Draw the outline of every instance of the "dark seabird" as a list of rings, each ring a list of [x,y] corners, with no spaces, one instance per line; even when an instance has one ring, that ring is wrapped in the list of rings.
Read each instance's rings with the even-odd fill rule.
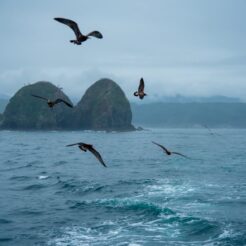
[[[55,18],[53,19],[68,26],[73,30],[76,36],[76,40],[70,40],[70,42],[78,45],[82,45],[80,44],[85,41],[89,38],[89,36],[97,37],[95,38],[102,39],[103,37],[103,35],[98,31],[93,31],[87,34],[88,35],[83,35],[80,31],[78,26],[77,23],[71,20],[63,18]]]
[[[78,143],[77,143],[66,145],[66,147],[78,145],[78,146],[82,151],[86,152],[88,149],[94,156],[95,154],[95,156],[104,167],[107,167],[102,158],[100,154],[97,150],[94,149],[93,145],[80,142]]]
[[[138,86],[138,91],[134,92],[134,96],[138,97],[138,95],[140,99],[143,99],[147,94],[144,93],[144,81],[142,77],[140,80],[139,88]]]
[[[210,135],[217,136],[222,136],[219,134],[214,132],[206,125],[201,125],[208,130]]]
[[[56,104],[61,103],[61,102],[65,104],[69,107],[73,108],[73,105],[72,105],[64,100],[60,98],[59,98],[54,101],[50,101],[52,100],[36,95],[32,94],[32,96],[43,100],[47,101],[48,106],[51,108],[53,108]]]
[[[177,152],[173,152],[165,148],[164,146],[152,141],[152,143],[158,146],[164,150],[164,152],[168,155],[174,154],[179,155],[186,158],[190,159],[190,158],[182,154]]]

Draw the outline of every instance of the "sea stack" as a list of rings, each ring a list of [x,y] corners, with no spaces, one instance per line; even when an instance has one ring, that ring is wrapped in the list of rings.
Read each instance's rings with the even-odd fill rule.
[[[49,82],[42,81],[22,87],[10,100],[5,110],[3,115],[2,128],[6,129],[21,130],[42,130],[65,129],[70,128],[70,120],[74,109],[69,108],[62,104],[58,105],[52,109],[48,107],[46,101],[38,100],[30,95],[37,94],[53,100],[59,97],[69,102],[71,102],[67,96],[60,89]]]
[[[132,114],[130,104],[123,91],[118,84],[113,81],[109,79],[104,78],[99,80],[89,87],[75,109],[75,122],[76,128],[86,130],[94,130],[117,131],[130,131],[136,129],[131,125],[132,118]]]

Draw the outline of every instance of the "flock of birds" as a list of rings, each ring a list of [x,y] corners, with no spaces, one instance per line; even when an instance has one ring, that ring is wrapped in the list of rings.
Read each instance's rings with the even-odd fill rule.
[[[77,23],[71,20],[63,18],[55,18],[53,19],[57,21],[68,26],[74,31],[76,38],[76,40],[70,40],[70,42],[76,44],[76,45],[80,45],[85,41],[91,37],[89,36],[95,37],[99,39],[103,39],[103,35],[98,31],[93,31],[85,35],[81,33]],[[65,147],[75,146],[79,146],[77,147],[82,151],[86,152],[87,150],[91,152],[98,160],[104,167],[107,167],[102,157],[98,151],[93,147],[93,145],[81,142],[77,142],[79,143],[70,144]],[[64,103],[67,107],[73,108],[73,105],[70,103],[61,98],[57,98],[56,100],[52,100],[38,95],[32,94],[33,97],[46,101],[48,106],[52,109],[54,106],[60,103]],[[134,96],[138,97],[142,100],[147,95],[144,91],[145,84],[143,78],[141,78],[139,84],[138,90],[133,93]],[[189,157],[178,152],[171,151],[162,145],[155,142],[151,142],[161,148],[165,154],[170,156],[170,155],[174,154],[190,159]]]

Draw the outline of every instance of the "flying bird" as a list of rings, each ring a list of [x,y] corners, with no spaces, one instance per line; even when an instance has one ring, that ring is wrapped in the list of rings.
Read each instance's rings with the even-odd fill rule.
[[[55,18],[53,19],[68,26],[74,31],[76,38],[76,40],[70,40],[70,42],[79,45],[81,45],[81,43],[87,40],[91,36],[95,37],[102,40],[103,36],[99,31],[93,31],[87,34],[88,35],[83,35],[80,31],[77,23],[71,20],[63,18]]]
[[[144,86],[144,81],[142,77],[140,80],[139,88],[138,86],[138,91],[134,92],[134,96],[138,97],[138,95],[140,99],[143,99],[147,94],[144,93],[144,88],[145,84]]]
[[[174,154],[179,155],[186,158],[190,159],[190,158],[182,154],[177,152],[173,152],[165,148],[164,146],[152,141],[152,143],[158,146],[163,149],[163,150],[167,155],[171,155]]]
[[[212,131],[208,126],[204,124],[205,125],[201,125],[208,130],[210,135],[217,136],[221,136],[221,135]]]
[[[100,154],[96,149],[94,149],[93,145],[80,142],[78,143],[77,143],[66,145],[66,147],[78,145],[78,146],[82,151],[86,152],[87,150],[91,152],[99,161],[104,167],[107,167]]]
[[[64,103],[65,104],[69,107],[73,108],[73,105],[64,100],[60,98],[56,99],[55,101],[51,101],[51,100],[37,95],[31,94],[31,96],[47,101],[48,106],[51,108],[53,108],[56,104],[60,103]]]

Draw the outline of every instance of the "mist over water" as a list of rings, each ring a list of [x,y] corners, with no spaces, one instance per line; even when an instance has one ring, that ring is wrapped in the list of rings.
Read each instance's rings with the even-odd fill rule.
[[[246,130],[214,130],[219,136],[213,136],[205,129],[151,129],[147,131],[124,133],[82,132],[34,132],[0,131],[0,245],[9,245],[120,245],[246,245],[246,240],[246,184],[245,177],[246,173],[245,158]],[[101,153],[109,168],[103,168],[93,155],[82,152],[76,147],[65,147],[65,145],[79,141],[90,143]],[[155,141],[174,151],[181,152],[196,160],[185,159],[179,156],[165,156],[157,146],[150,142]]]

